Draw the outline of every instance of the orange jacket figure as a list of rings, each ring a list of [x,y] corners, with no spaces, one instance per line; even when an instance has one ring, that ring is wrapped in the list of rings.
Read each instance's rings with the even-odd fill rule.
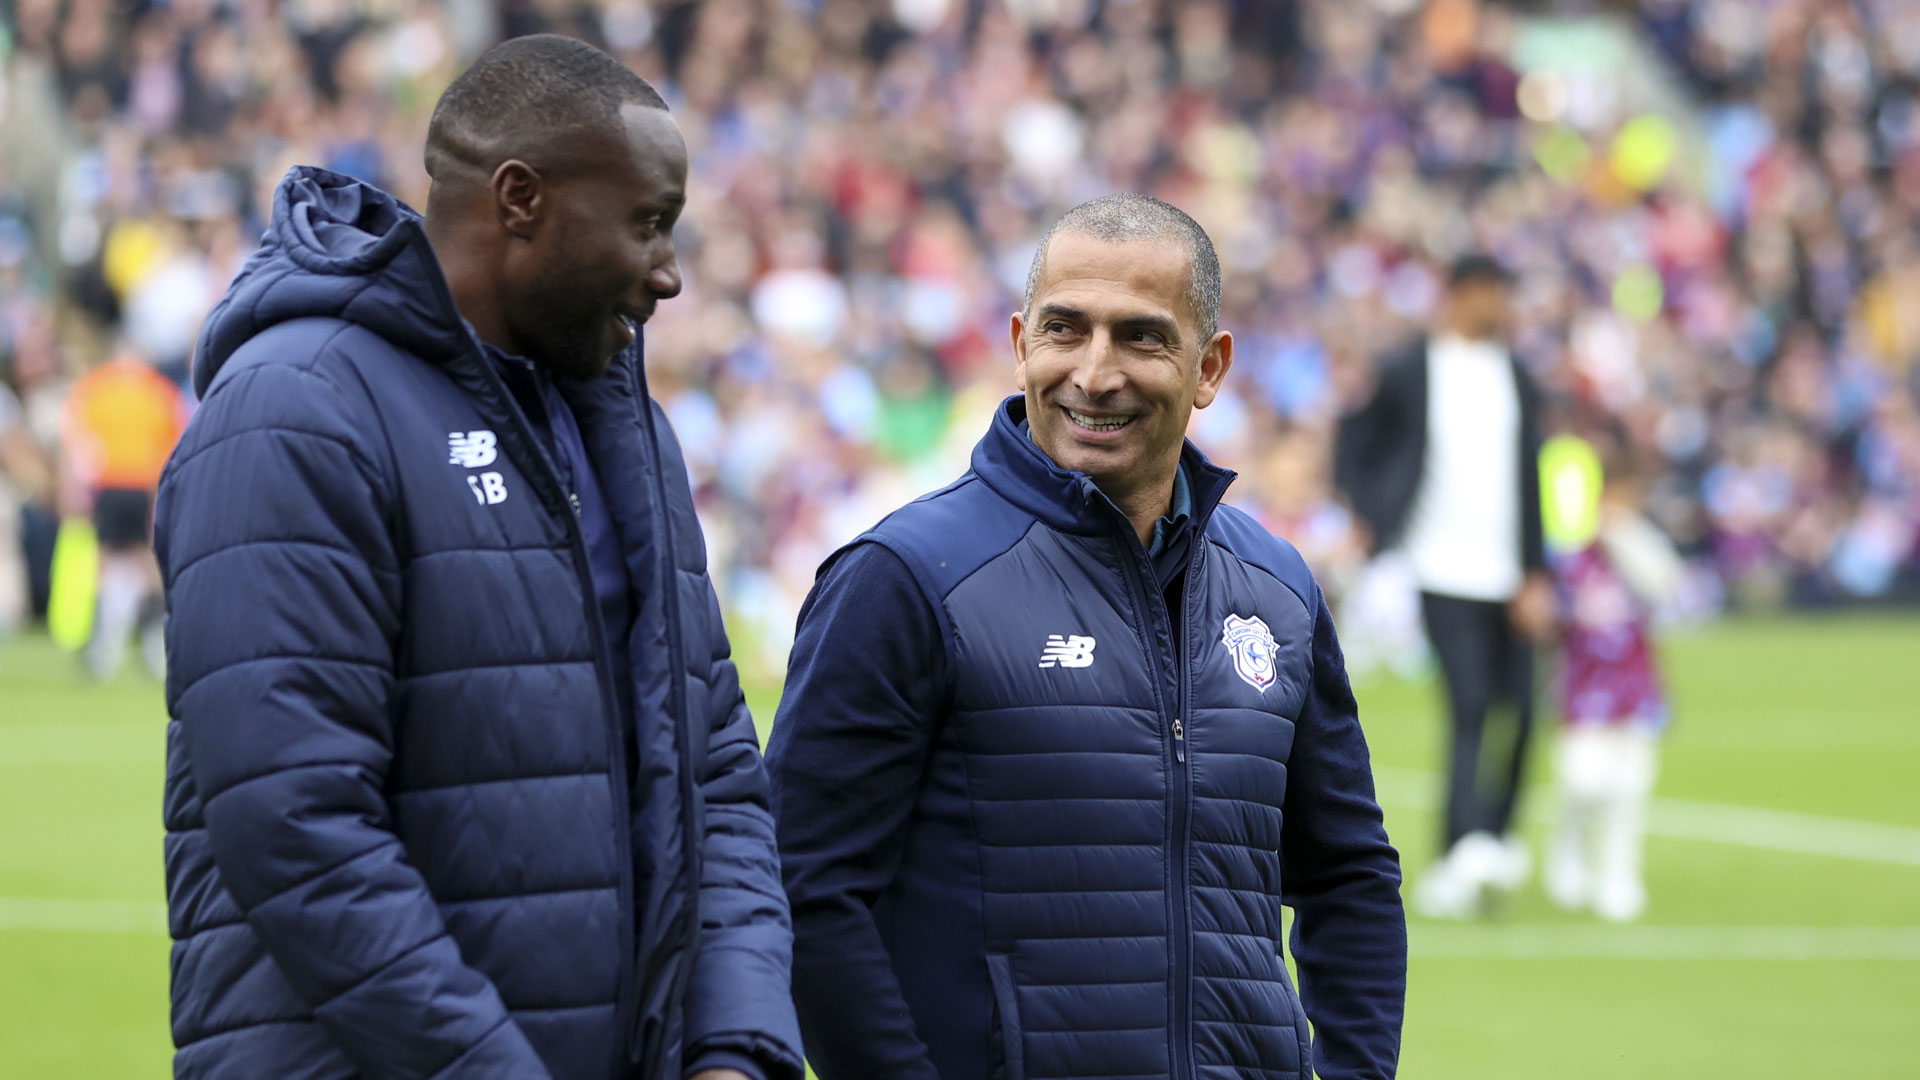
[[[157,488],[160,474],[183,430],[185,417],[184,399],[177,385],[137,358],[122,356],[93,369],[74,385],[67,405],[67,440],[78,476],[93,490],[116,489],[151,492]]]

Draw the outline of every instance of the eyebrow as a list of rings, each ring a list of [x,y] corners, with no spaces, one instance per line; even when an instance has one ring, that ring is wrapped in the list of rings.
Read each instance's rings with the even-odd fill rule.
[[[676,213],[684,208],[686,201],[684,195],[673,195],[669,194],[647,201],[639,203],[632,211],[634,216]]]
[[[1116,330],[1125,331],[1147,330],[1158,334],[1170,344],[1178,343],[1181,339],[1178,323],[1170,317],[1156,316],[1137,316],[1121,319],[1115,324]]]

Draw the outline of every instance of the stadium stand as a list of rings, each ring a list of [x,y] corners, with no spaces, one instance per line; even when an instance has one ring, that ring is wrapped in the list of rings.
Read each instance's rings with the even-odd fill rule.
[[[1428,320],[1445,261],[1468,247],[1494,251],[1520,275],[1518,345],[1566,414],[1605,415],[1663,467],[1649,512],[1695,563],[1699,605],[1811,603],[1920,594],[1920,6],[1901,0],[1673,0],[1512,8],[1468,0],[705,0],[282,0],[9,0],[0,7],[0,374],[50,453],[63,388],[122,343],[176,378],[185,372],[198,322],[261,231],[267,194],[289,164],[313,163],[378,182],[418,206],[426,192],[419,152],[431,102],[468,57],[503,36],[553,29],[607,46],[664,90],[692,146],[695,179],[680,245],[689,288],[648,327],[648,367],[688,449],[717,571],[738,632],[778,662],[818,559],[905,497],[949,480],[1010,378],[1005,334],[1039,225],[1078,200],[1116,188],[1149,191],[1187,208],[1218,238],[1228,280],[1222,324],[1239,335],[1239,371],[1194,434],[1229,461],[1252,463],[1236,498],[1302,547],[1330,583],[1352,576],[1362,547],[1327,480],[1327,441],[1341,407],[1365,389],[1369,357]],[[44,538],[53,507],[29,504],[28,532]]]

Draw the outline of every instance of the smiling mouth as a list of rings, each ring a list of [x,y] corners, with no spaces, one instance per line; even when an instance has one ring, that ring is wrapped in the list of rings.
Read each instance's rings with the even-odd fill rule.
[[[615,337],[614,350],[616,354],[630,348],[639,338],[640,326],[643,321],[625,313],[616,313],[613,322]]]
[[[1104,434],[1116,432],[1129,426],[1134,420],[1134,416],[1110,417],[1096,417],[1070,409],[1063,410],[1075,426],[1090,432]]]

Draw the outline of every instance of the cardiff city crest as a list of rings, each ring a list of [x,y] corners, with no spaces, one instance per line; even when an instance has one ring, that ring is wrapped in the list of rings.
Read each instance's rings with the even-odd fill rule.
[[[1236,670],[1243,680],[1263,694],[1274,683],[1277,673],[1277,644],[1267,625],[1257,616],[1243,618],[1236,615],[1227,615],[1224,624],[1223,643],[1231,653]]]

